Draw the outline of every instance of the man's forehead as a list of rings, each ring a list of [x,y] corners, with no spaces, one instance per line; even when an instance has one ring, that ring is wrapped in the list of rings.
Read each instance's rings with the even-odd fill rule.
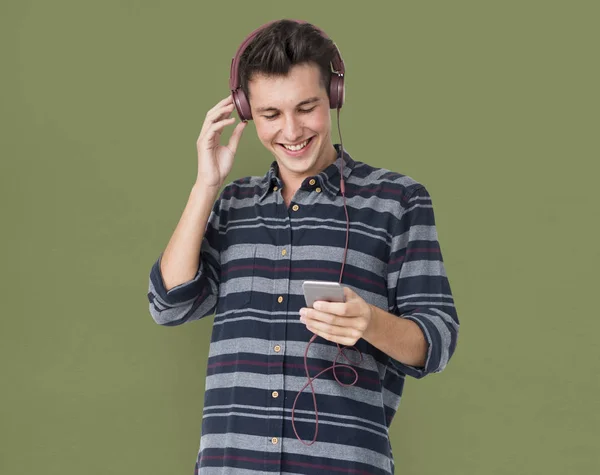
[[[250,98],[252,105],[262,109],[266,107],[284,107],[297,106],[301,103],[310,99],[326,97],[326,92],[321,81],[320,71],[316,66],[310,65],[296,65],[290,69],[289,73],[285,75],[267,75],[263,73],[257,73],[253,74],[248,84]]]

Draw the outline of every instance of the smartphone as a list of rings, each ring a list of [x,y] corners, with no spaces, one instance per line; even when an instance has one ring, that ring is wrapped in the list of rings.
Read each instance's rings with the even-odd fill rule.
[[[307,307],[312,307],[315,301],[320,300],[334,302],[346,302],[342,285],[337,282],[327,281],[304,281],[302,285]]]

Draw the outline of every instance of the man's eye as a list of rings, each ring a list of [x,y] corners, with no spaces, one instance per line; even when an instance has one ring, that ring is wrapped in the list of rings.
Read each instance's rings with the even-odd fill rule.
[[[264,118],[268,120],[271,120],[276,118],[279,114],[275,113],[276,114],[268,115],[263,115]],[[306,109],[299,109],[299,112],[304,113],[308,113],[314,110],[317,106],[313,106],[312,108]]]

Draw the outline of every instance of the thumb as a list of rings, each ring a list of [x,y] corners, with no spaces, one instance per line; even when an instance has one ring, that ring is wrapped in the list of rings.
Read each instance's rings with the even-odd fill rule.
[[[244,129],[248,122],[240,121],[236,126],[232,134],[228,144],[228,148],[235,154]]]

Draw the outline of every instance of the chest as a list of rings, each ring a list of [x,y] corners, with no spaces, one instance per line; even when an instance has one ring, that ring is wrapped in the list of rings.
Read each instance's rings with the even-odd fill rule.
[[[339,281],[343,263],[342,285],[351,286],[370,302],[381,304],[386,301],[387,285],[387,264],[389,257],[391,240],[386,221],[367,208],[363,209],[347,206],[349,221],[348,225],[344,208],[334,201],[309,202],[291,199],[288,204],[282,199],[278,202],[237,208],[229,211],[227,221],[220,231],[221,246],[221,285],[225,287],[225,292],[244,289],[249,292],[263,294],[284,293],[302,297],[301,283],[305,280]]]

